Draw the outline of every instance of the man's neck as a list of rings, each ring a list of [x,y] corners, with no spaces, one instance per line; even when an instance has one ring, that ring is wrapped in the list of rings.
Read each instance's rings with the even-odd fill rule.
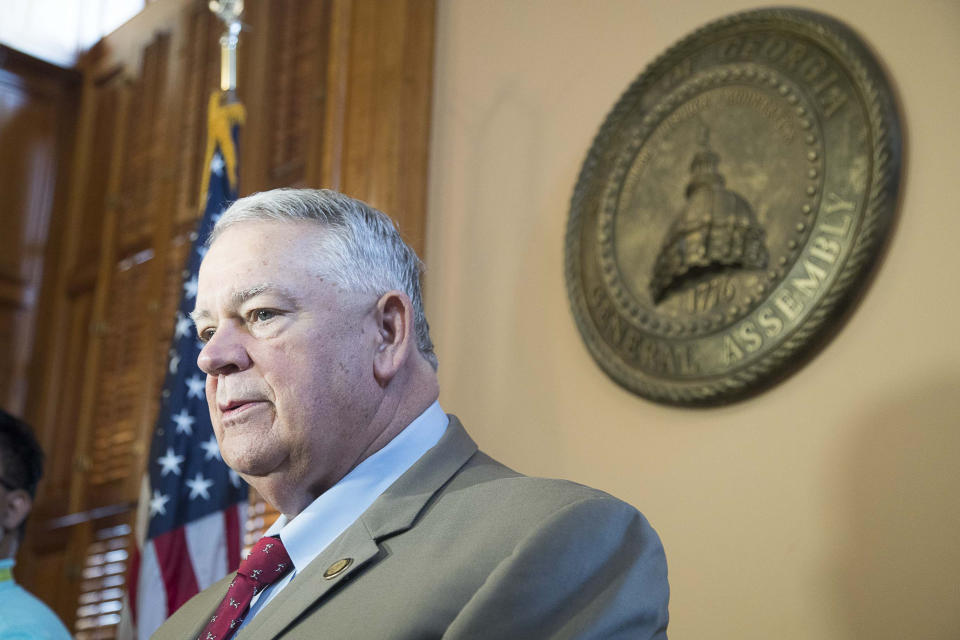
[[[3,529],[5,530],[0,531],[0,560],[2,560],[15,557],[18,545],[17,535],[17,531],[10,531]]]
[[[371,436],[368,444],[350,461],[345,461],[341,468],[333,470],[316,485],[307,486],[281,474],[273,474],[263,477],[251,477],[245,478],[266,501],[291,520],[327,490],[331,488],[359,464],[383,448],[438,399],[439,391],[435,376],[412,388],[408,386],[409,394],[387,394],[382,399],[369,429]]]

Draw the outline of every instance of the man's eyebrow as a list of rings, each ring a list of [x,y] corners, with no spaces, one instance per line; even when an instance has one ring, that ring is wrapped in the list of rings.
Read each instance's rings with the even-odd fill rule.
[[[236,291],[231,295],[232,301],[235,307],[238,307],[250,299],[274,287],[265,283],[245,289]]]
[[[291,300],[295,301],[296,297],[286,288],[266,283],[262,283],[249,288],[235,291],[231,294],[231,301],[235,308],[239,307],[249,300],[265,292],[273,291]],[[210,318],[211,314],[207,311],[203,309],[196,309],[189,314],[195,325],[199,320]]]

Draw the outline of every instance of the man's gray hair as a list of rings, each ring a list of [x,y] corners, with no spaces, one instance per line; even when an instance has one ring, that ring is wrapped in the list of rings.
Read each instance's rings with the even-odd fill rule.
[[[294,189],[277,189],[254,194],[238,200],[225,211],[215,225],[206,243],[209,247],[228,227],[245,222],[260,221],[305,221],[317,223],[329,231],[318,248],[323,258],[321,267],[323,275],[339,285],[353,291],[381,295],[391,290],[400,290],[408,295],[413,304],[414,326],[418,349],[435,370],[438,364],[423,307],[420,278],[424,267],[417,255],[402,239],[392,219],[368,204],[332,190]]]

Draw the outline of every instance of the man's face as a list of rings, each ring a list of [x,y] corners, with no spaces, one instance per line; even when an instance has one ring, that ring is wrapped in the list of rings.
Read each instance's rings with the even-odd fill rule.
[[[32,498],[26,490],[19,488],[8,480],[2,462],[0,462],[0,559],[4,559],[13,555],[16,549],[19,538],[17,531],[21,526],[32,508]]]
[[[200,268],[195,315],[199,337],[206,342],[197,362],[207,375],[206,394],[214,429],[224,461],[255,485],[258,478],[280,479],[283,484],[320,494],[347,473],[376,435],[369,432],[380,390],[373,376],[372,363],[376,343],[375,296],[342,290],[318,274],[317,246],[326,231],[313,223],[246,222],[227,229],[210,248]]]

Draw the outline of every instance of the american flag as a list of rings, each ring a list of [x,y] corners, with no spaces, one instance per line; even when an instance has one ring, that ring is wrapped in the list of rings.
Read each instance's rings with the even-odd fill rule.
[[[145,640],[179,607],[191,597],[239,566],[243,527],[246,517],[247,487],[240,477],[222,461],[210,420],[204,390],[205,376],[195,364],[201,347],[188,314],[195,308],[198,270],[205,250],[204,241],[219,216],[237,196],[238,137],[244,109],[237,103],[222,105],[216,93],[210,100],[204,190],[205,211],[192,238],[192,246],[183,276],[182,294],[174,322],[174,332],[139,510],[138,531],[141,541],[130,568],[128,597],[139,639]]]

